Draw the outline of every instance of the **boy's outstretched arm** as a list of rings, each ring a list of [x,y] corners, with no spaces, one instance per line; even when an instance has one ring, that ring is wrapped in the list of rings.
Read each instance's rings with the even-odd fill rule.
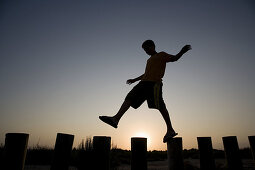
[[[168,60],[167,58],[167,62],[174,62],[180,59],[183,54],[192,49],[190,45],[185,45],[178,54],[174,55],[169,55]]]
[[[128,82],[125,82],[130,85],[131,84],[137,81],[141,80],[144,75],[144,74],[134,79],[130,79],[126,81]]]

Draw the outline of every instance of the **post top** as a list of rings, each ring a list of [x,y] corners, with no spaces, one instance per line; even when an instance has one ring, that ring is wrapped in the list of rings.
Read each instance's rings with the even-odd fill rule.
[[[93,136],[93,138],[112,138],[109,136]]]
[[[6,133],[6,136],[29,136],[29,134],[25,133]]]
[[[131,137],[131,141],[144,141],[145,142],[146,141],[147,143],[147,138],[143,137]]]

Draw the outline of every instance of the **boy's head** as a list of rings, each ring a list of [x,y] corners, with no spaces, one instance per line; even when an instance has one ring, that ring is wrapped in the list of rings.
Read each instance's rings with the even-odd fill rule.
[[[151,40],[147,40],[143,42],[142,47],[144,50],[148,55],[152,55],[156,53],[155,49],[155,45],[153,41]]]

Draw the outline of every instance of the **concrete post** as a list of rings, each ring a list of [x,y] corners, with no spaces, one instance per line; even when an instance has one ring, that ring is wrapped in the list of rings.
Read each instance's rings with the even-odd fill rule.
[[[94,157],[95,169],[102,170],[109,170],[110,168],[110,155],[111,141],[111,137],[101,136],[94,136],[93,139],[93,151]]]
[[[182,138],[180,137],[176,137],[167,142],[167,148],[168,160],[168,164],[169,170],[184,170],[183,156],[182,153],[183,149],[182,142]]]
[[[55,145],[53,161],[52,160],[51,170],[68,170],[69,166],[69,162],[72,149],[73,141],[74,139],[74,135],[59,133],[58,132]]]
[[[213,151],[211,137],[197,137],[198,144],[198,148],[200,153],[200,169],[203,170],[215,170],[215,161],[213,155]]]
[[[230,170],[241,170],[243,169],[242,162],[240,156],[238,143],[237,138],[236,136],[226,136],[228,137],[223,137],[223,143],[226,157],[227,161],[228,167]]]
[[[147,138],[134,137],[132,138],[131,139],[131,170],[147,170]]]
[[[254,161],[255,159],[255,136],[248,136],[249,141],[252,154],[253,156]]]
[[[5,140],[4,155],[4,160],[3,165],[4,169],[19,170],[23,170],[24,168],[26,156],[29,134],[21,133],[7,133],[6,136]]]

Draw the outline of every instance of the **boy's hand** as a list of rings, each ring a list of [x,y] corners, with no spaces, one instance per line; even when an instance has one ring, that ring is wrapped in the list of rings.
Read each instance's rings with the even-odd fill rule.
[[[190,50],[192,49],[190,45],[185,45],[182,49],[181,51],[184,53],[185,53]]]
[[[130,85],[131,84],[135,82],[135,80],[134,79],[130,79],[125,82]]]

